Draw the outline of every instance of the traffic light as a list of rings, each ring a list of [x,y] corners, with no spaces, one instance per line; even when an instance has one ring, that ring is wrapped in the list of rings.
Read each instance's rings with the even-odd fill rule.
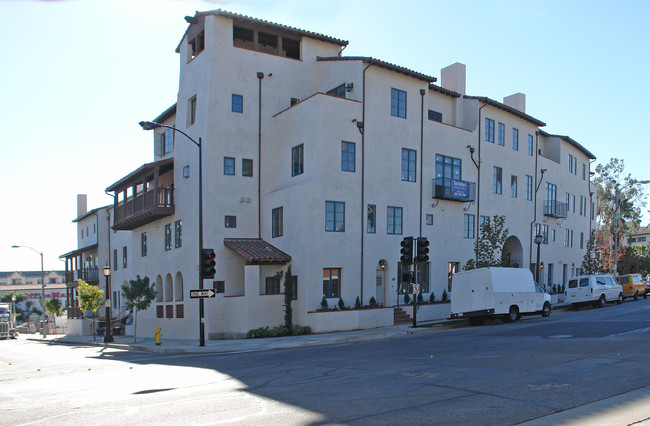
[[[413,237],[406,237],[402,240],[401,245],[402,249],[400,251],[402,255],[400,259],[403,264],[409,264],[413,263]]]
[[[216,264],[215,257],[215,253],[213,249],[204,248],[201,250],[200,263],[201,279],[214,278],[216,272],[215,269]]]
[[[418,237],[416,243],[416,253],[415,262],[427,262],[429,259],[428,252],[429,254],[429,243],[426,237]]]

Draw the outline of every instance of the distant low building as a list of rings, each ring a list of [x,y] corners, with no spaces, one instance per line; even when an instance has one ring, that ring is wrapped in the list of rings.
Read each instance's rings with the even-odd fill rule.
[[[31,301],[35,308],[42,310],[40,300],[42,292],[41,279],[41,271],[13,271],[11,272],[0,272],[0,297],[6,293],[13,292],[27,294],[27,301],[21,303],[17,306],[22,309],[26,309],[26,302]],[[65,307],[66,292],[65,277],[65,271],[50,271],[44,273],[45,279],[45,285],[44,290],[45,296],[45,300],[58,298]]]

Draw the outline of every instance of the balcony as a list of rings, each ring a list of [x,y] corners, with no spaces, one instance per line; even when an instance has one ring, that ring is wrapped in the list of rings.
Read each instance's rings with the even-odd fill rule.
[[[559,202],[555,200],[546,200],[544,203],[544,216],[547,216],[557,218],[567,218],[568,205],[567,203]]]
[[[106,191],[114,191],[113,230],[132,230],[165,217],[173,215],[175,210],[174,205],[174,185],[173,158],[144,165],[112,185]]]
[[[129,198],[124,201],[117,204],[114,209],[114,220],[113,229],[118,230],[132,230],[157,220],[174,214],[174,188],[171,186],[162,188],[152,189]]]
[[[471,202],[475,201],[476,186],[474,182],[470,182],[449,178],[437,178],[433,180],[433,198],[461,202]]]
[[[87,283],[97,285],[99,282],[99,269],[95,267],[87,268],[66,271],[66,283],[71,283],[75,282],[79,279],[83,280]]]

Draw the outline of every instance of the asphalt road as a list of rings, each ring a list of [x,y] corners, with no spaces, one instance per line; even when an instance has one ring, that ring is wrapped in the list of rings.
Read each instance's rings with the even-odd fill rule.
[[[650,385],[650,299],[599,308],[553,312],[549,318],[531,317],[507,325],[497,321],[480,327],[454,326],[426,333],[361,343],[251,353],[218,355],[210,354],[169,355],[131,352],[93,347],[75,347],[27,341],[0,341],[0,423],[4,425],[41,424],[321,424],[480,424],[503,425],[515,424],[579,406]]]

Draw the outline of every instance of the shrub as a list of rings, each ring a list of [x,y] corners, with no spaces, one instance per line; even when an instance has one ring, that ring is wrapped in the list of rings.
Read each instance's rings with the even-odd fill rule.
[[[436,302],[435,301],[435,298],[433,290],[430,294],[429,298],[429,302],[432,303]]]
[[[557,293],[557,285],[553,285],[552,288],[552,292],[553,294]]]
[[[247,338],[259,338],[276,337],[280,337],[289,335],[289,329],[283,325],[273,327],[270,331],[268,326],[264,327],[260,327],[255,329],[250,330],[247,334]],[[292,335],[300,335],[311,334],[311,328],[308,326],[302,326],[294,324],[292,328]]]
[[[325,296],[324,295],[320,304],[322,309],[325,310],[327,310],[329,306],[327,300]]]
[[[409,304],[410,300],[409,294],[407,293],[405,293],[404,296],[404,302],[405,304]]]
[[[339,297],[338,304],[339,309],[341,310],[345,310],[346,308],[346,307],[342,298],[343,297]]]
[[[419,293],[418,294],[417,299],[417,303],[421,304],[422,302],[423,304],[423,297],[421,292]]]
[[[443,290],[442,298],[442,302],[446,302],[448,300],[448,296],[446,290]]]
[[[361,304],[359,296],[357,296],[355,303],[355,307],[356,309],[360,309],[361,308]]]
[[[377,303],[375,298],[373,297],[371,297],[369,301],[369,305],[373,307],[376,306]]]

